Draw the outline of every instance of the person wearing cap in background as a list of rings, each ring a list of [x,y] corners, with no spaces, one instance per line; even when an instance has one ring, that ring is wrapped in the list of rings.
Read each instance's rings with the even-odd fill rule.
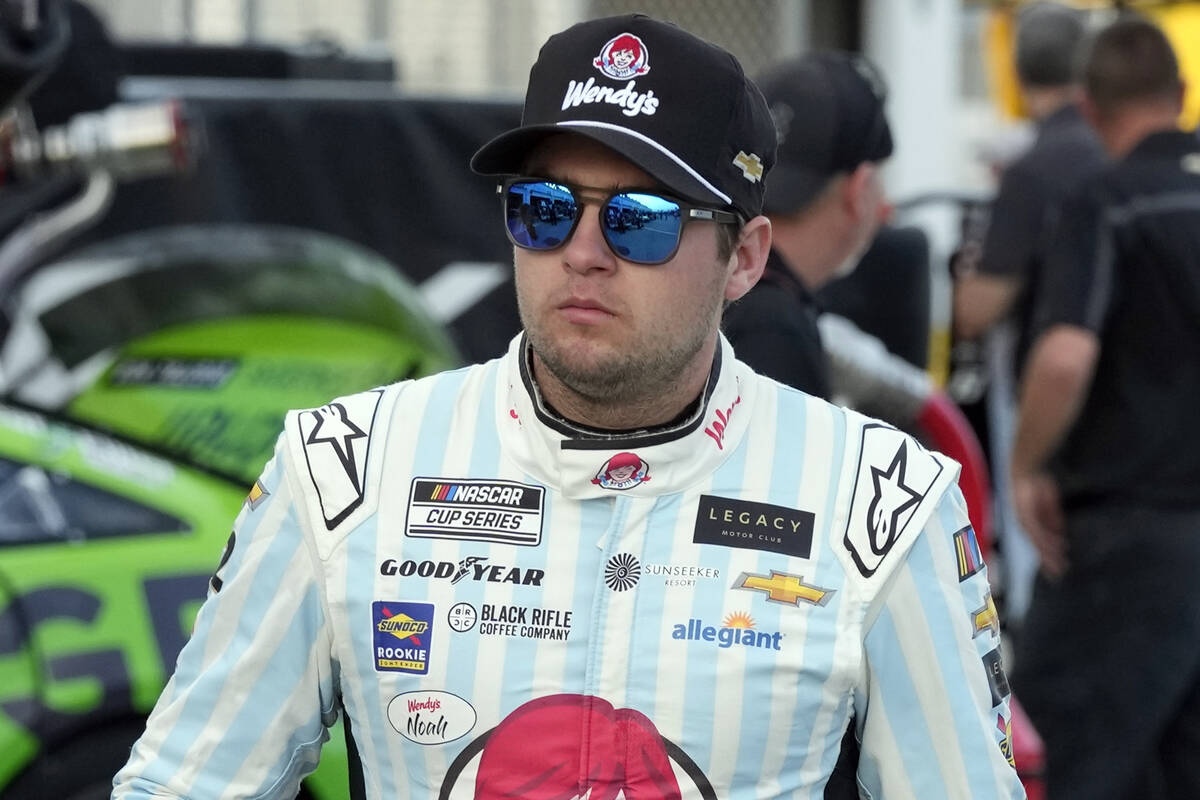
[[[725,312],[723,330],[740,358],[760,373],[818,397],[831,398],[830,371],[817,323],[819,311],[812,294],[835,278],[852,272],[889,213],[878,171],[880,162],[892,154],[892,138],[883,107],[885,93],[881,77],[865,57],[847,52],[830,51],[810,54],[775,65],[757,79],[770,108],[779,142],[776,164],[767,183],[763,209],[772,224],[772,247],[761,282]]]
[[[1049,251],[1034,321],[1037,333],[1024,371],[1011,469],[1015,506],[1041,557],[1041,568],[1014,656],[1014,684],[1045,743],[1048,797],[1052,800],[1152,800],[1200,797],[1200,563],[1200,434],[1195,419],[1200,389],[1200,143],[1195,130],[1179,130],[1184,90],[1176,56],[1166,35],[1150,21],[1131,14],[1098,33],[1086,59],[1084,111],[1113,162],[1086,180],[1064,206],[1059,230]]]
[[[983,337],[988,382],[987,417],[991,471],[998,500],[996,504],[999,532],[1006,559],[1006,620],[1016,636],[1028,606],[1037,558],[1013,508],[1007,475],[1014,428],[1016,384],[1033,338],[1032,315],[1062,203],[1081,182],[1105,164],[1103,149],[1081,112],[1080,58],[1087,34],[1085,11],[1059,3],[1039,2],[1023,7],[1018,14],[1014,59],[1024,105],[1036,125],[1036,138],[1027,151],[1004,169],[982,242],[968,241],[952,261],[954,333],[962,341]]]
[[[957,465],[897,431],[759,376],[738,360],[718,330],[722,306],[747,292],[763,270],[772,237],[762,195],[775,155],[775,131],[765,100],[732,55],[670,24],[630,14],[580,23],[548,39],[531,70],[521,126],[490,141],[472,158],[475,171],[499,177],[500,220],[514,246],[515,282],[524,329],[495,361],[338,399],[323,408],[290,413],[275,457],[248,498],[190,642],[116,785],[114,797],[292,797],[335,717],[344,712],[355,762],[355,797],[596,798],[858,797],[1010,798],[1023,796],[1009,759],[1007,692],[986,578],[955,481]]]

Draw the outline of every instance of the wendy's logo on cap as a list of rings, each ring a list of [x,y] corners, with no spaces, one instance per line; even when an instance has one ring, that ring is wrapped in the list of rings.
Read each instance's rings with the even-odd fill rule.
[[[626,490],[650,480],[649,471],[649,465],[634,453],[622,452],[614,456],[604,463],[591,482],[605,489],[620,490]]]
[[[593,60],[593,65],[606,76],[619,80],[645,75],[649,70],[648,51],[643,41],[638,37],[629,33],[622,33],[607,42],[601,50],[599,56]]]

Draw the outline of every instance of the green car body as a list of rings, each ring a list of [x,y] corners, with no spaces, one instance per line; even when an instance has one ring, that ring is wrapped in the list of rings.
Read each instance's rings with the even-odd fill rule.
[[[87,362],[97,375],[53,410],[13,391],[14,402],[0,404],[0,798],[101,797],[175,667],[248,489],[271,455],[286,409],[320,405],[334,397],[455,365],[458,354],[397,278],[395,268],[348,244],[306,232],[234,230],[224,239],[251,244],[204,260],[193,245],[203,240],[190,231],[169,260],[189,290],[175,307],[149,310],[137,324],[93,324],[105,307],[126,308],[170,274],[162,257],[151,268],[124,270],[122,279],[101,284],[86,276],[91,264],[111,260],[112,249],[65,268],[82,273],[81,287],[37,315],[66,366]],[[347,796],[347,755],[341,731],[335,729],[303,791],[317,800]],[[236,295],[218,314],[209,312],[221,293]],[[162,253],[169,235],[144,252]]]

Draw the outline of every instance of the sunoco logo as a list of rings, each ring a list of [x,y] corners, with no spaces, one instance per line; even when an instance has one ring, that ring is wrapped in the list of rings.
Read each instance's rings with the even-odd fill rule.
[[[417,674],[427,674],[433,627],[434,606],[430,604],[399,601],[393,602],[377,602],[372,603],[374,657],[376,670]]]
[[[494,583],[507,583],[540,587],[544,574],[543,570],[532,568],[523,568],[498,564],[488,564],[488,557],[470,556],[457,562],[424,560],[420,561],[387,559],[380,566],[380,575],[391,576],[449,579],[452,585],[464,580]]]

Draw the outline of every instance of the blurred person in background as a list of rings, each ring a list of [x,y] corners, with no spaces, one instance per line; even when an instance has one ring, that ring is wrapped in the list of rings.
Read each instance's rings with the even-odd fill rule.
[[[1127,16],[1098,33],[1086,61],[1084,111],[1114,163],[1086,181],[1067,205],[1048,257],[1034,321],[1037,331],[1022,381],[1017,434],[1012,455],[1012,480],[1017,510],[1040,555],[1042,565],[1015,657],[1014,685],[1045,742],[1050,800],[1150,800],[1200,797],[1200,591],[1200,429],[1193,423],[1200,394],[1200,139],[1178,128],[1184,91],[1175,54],[1159,28],[1138,16]]]
[[[732,55],[667,23],[630,15],[583,22],[549,38],[531,71],[521,126],[492,139],[471,160],[477,173],[501,176],[499,217],[514,248],[515,281],[524,331],[492,362],[337,399],[324,408],[290,413],[275,455],[246,501],[192,638],[115,787],[117,800],[175,797],[293,797],[335,716],[344,713],[356,762],[353,796],[510,798],[775,796],[1020,798],[1023,794],[1011,762],[1008,693],[982,564],[956,484],[957,466],[902,433],[761,377],[737,359],[718,329],[722,306],[746,293],[764,270],[772,225],[762,213],[763,187],[775,159],[775,133],[765,101]],[[525,205],[553,209],[528,228]]]
[[[961,257],[955,265],[954,330],[960,338],[977,338],[1010,313],[1015,318],[1018,338],[1013,367],[1017,372],[1028,350],[1030,316],[1042,266],[1061,203],[1081,181],[1105,163],[1100,143],[1080,111],[1079,60],[1087,29],[1083,11],[1059,3],[1039,2],[1022,8],[1018,16],[1014,60],[1025,107],[1037,127],[1036,139],[1028,151],[1004,170],[981,251]]]
[[[772,223],[772,247],[762,279],[747,295],[726,310],[722,327],[739,357],[760,373],[820,398],[832,398],[830,368],[818,326],[819,308],[812,295],[835,278],[853,271],[890,212],[879,175],[880,163],[892,154],[892,138],[884,110],[885,89],[877,71],[864,57],[848,52],[832,51],[810,54],[778,64],[756,79],[771,109],[779,143],[777,163],[767,184],[763,210]]]
[[[1024,106],[1036,125],[1036,138],[1029,149],[1004,169],[981,246],[969,241],[954,260],[953,330],[960,341],[982,338],[988,379],[987,432],[996,502],[997,530],[1005,553],[1006,617],[1016,635],[1028,605],[1038,559],[1014,512],[1008,478],[1015,412],[1016,381],[1032,340],[1031,316],[1046,257],[1063,201],[1087,177],[1103,166],[1105,159],[1100,143],[1081,113],[1080,56],[1087,34],[1085,12],[1061,3],[1037,2],[1019,9],[1013,56]]]

